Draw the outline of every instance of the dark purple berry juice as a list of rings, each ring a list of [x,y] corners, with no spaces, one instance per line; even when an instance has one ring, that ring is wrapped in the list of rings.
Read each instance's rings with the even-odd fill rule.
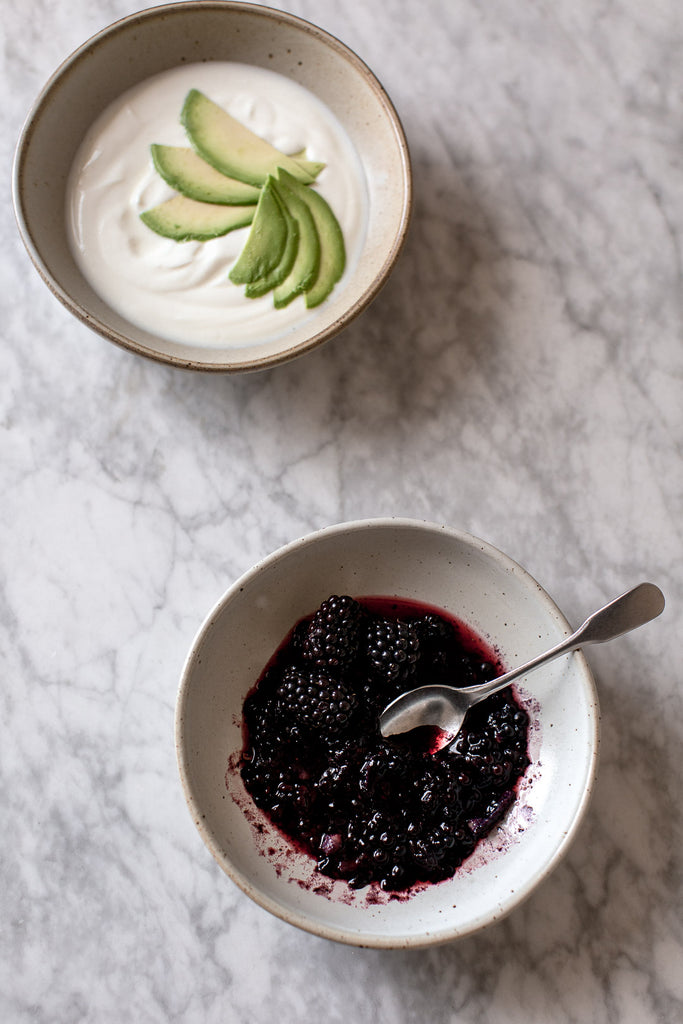
[[[241,776],[254,802],[295,845],[315,858],[319,872],[358,888],[377,883],[386,891],[403,891],[416,884],[447,879],[502,817],[514,800],[517,784],[528,765],[528,717],[509,688],[470,709],[460,736],[451,747],[435,752],[433,743],[381,737],[377,720],[384,707],[404,690],[436,682],[466,687],[498,676],[503,669],[487,646],[462,624],[439,610],[416,602],[378,597],[357,599],[332,596],[310,617],[299,622],[281,645],[245,702]]]

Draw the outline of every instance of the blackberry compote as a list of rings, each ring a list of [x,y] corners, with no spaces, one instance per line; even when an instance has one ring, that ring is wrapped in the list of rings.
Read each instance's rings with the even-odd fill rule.
[[[332,595],[314,615],[298,623],[275,654],[245,702],[241,776],[255,803],[293,843],[316,859],[319,872],[358,888],[377,882],[386,891],[403,891],[416,884],[447,879],[502,817],[514,799],[516,786],[529,763],[527,752],[528,717],[509,688],[471,709],[455,745],[435,753],[426,744],[400,738],[384,739],[379,732],[378,716],[389,701],[408,688],[434,682],[468,686],[498,676],[502,667],[466,627],[437,610],[414,602],[389,598],[354,598]]]

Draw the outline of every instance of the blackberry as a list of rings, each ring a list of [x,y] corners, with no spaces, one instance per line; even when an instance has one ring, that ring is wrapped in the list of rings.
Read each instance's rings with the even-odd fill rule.
[[[433,838],[427,834],[418,838],[410,840],[408,848],[411,857],[417,868],[421,872],[426,872],[430,880],[433,873],[443,858],[445,851],[435,842]]]
[[[450,663],[457,644],[457,638],[455,627],[449,622],[434,613],[429,613],[414,621],[414,625],[419,637],[421,656],[421,661],[428,663],[430,672],[442,675]]]
[[[302,633],[300,642],[302,655],[305,660],[319,667],[338,668],[350,664],[358,653],[361,623],[363,616],[363,609],[355,600],[348,596],[338,596],[334,595],[322,603],[306,629]]]
[[[359,791],[367,796],[372,803],[387,806],[394,804],[402,805],[406,799],[408,788],[412,782],[411,758],[407,752],[393,750],[389,744],[382,744],[367,756],[360,769],[359,776]]]
[[[249,740],[244,755],[244,761],[267,764],[276,762],[278,758],[279,735],[281,731],[281,718],[277,701],[274,696],[255,690],[245,700],[243,713],[245,730]]]
[[[301,776],[300,771],[290,766],[273,766],[253,761],[244,765],[241,772],[245,784],[251,793],[257,806],[267,811],[272,818],[279,823],[285,822],[291,824],[300,819],[302,810],[309,810],[313,802],[314,794],[311,788]]]
[[[487,717],[487,725],[494,735],[497,741],[510,743],[514,746],[522,745],[526,748],[526,740],[528,724],[528,716],[526,712],[517,706],[508,690],[508,694],[498,695],[500,699],[498,706],[494,705]]]
[[[423,645],[429,645],[442,650],[450,645],[455,636],[455,629],[452,623],[433,613],[429,613],[415,620],[414,625],[418,632]]]
[[[420,653],[420,644],[417,631],[412,624],[401,620],[378,619],[370,623],[366,637],[366,649],[371,674],[382,683],[405,683],[414,672]]]
[[[348,831],[348,838],[360,853],[360,863],[374,869],[373,874],[377,875],[377,868],[382,873],[390,869],[392,865],[405,856],[407,839],[391,816],[375,811],[367,821],[359,820],[352,824]]]
[[[343,684],[321,670],[309,670],[290,666],[284,670],[281,682],[276,692],[279,710],[290,726],[302,727],[307,730],[317,731],[330,735],[339,735],[345,731],[358,704],[355,695]]]
[[[409,875],[404,864],[400,861],[396,861],[380,880],[380,887],[385,891],[390,892],[403,890],[409,887],[413,880]]]

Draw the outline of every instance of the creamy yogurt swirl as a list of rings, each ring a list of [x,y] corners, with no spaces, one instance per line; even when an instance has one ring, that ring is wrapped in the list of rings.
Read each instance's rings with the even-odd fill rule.
[[[367,193],[360,158],[344,129],[326,105],[300,84],[267,69],[230,61],[185,65],[149,78],[121,96],[95,121],[76,155],[67,190],[67,227],[76,262],[93,288],[114,309],[136,325],[178,343],[239,347],[277,337],[313,314],[299,297],[284,309],[274,310],[272,295],[250,300],[227,277],[244,244],[249,227],[206,242],[177,242],[157,235],[140,220],[140,214],[175,194],[155,171],[150,154],[151,143],[180,146],[190,145],[178,117],[189,89],[199,89],[257,134],[287,154],[306,150],[306,158],[326,163],[315,186],[330,204],[342,228],[347,251],[347,268],[352,267],[363,244],[367,222]]]

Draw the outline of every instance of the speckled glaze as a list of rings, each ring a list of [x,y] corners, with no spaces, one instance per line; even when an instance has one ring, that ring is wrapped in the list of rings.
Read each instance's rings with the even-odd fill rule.
[[[411,176],[408,149],[399,118],[384,90],[367,66],[339,40],[296,16],[251,4],[193,0],[152,8],[116,22],[86,42],[65,61],[48,82],[29,115],[17,149],[14,173],[15,211],[24,242],[43,280],[70,311],[104,337],[134,352],[184,368],[230,372],[261,369],[301,355],[337,334],[371,302],[390,274],[403,246],[411,211]],[[360,255],[332,296],[313,312],[302,309],[301,322],[262,342],[216,346],[174,343],[135,326],[109,307],[93,290],[76,265],[69,248],[64,216],[67,178],[78,146],[96,117],[125,90],[156,73],[181,64],[206,60],[232,60],[272,69],[305,86],[327,104],[347,131],[362,162],[368,189],[369,213],[366,241]]]
[[[190,811],[203,839],[218,863],[253,900],[293,925],[337,941],[372,947],[418,947],[463,937],[505,916],[529,895],[559,862],[583,817],[594,781],[598,750],[598,703],[591,675],[581,653],[573,654],[522,680],[517,692],[531,717],[530,766],[520,786],[518,798],[501,825],[486,838],[452,878],[398,900],[373,888],[356,893],[315,873],[314,861],[291,850],[246,795],[236,766],[242,745],[241,710],[244,698],[291,627],[331,594],[384,595],[411,598],[446,609],[487,640],[510,668],[539,653],[572,631],[552,601],[529,575],[505,555],[470,535],[419,521],[382,519],[347,523],[325,529],[278,550],[239,579],[211,611],[194,642],[182,676],[176,714],[176,740],[181,779]]]

